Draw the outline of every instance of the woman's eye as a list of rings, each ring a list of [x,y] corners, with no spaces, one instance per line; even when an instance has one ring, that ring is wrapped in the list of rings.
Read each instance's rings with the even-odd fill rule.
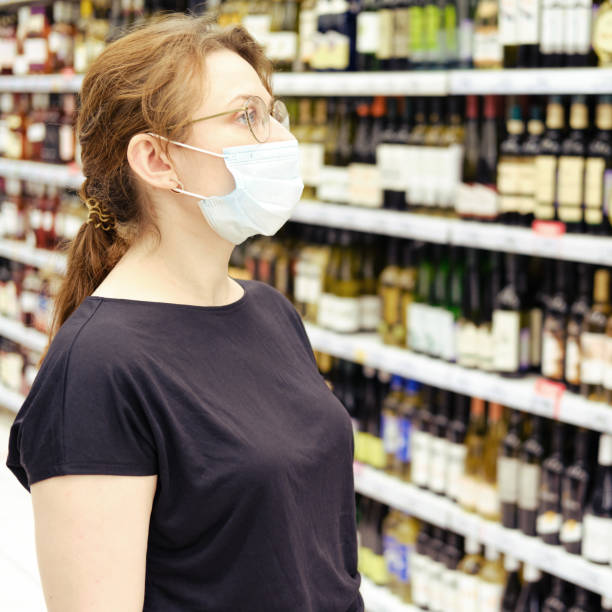
[[[245,111],[241,111],[238,115],[237,120],[244,125],[248,125],[248,122],[247,115]]]
[[[244,125],[252,124],[250,125],[255,125],[257,118],[257,111],[254,109],[250,109],[248,112],[248,119],[246,111],[241,111],[238,116],[238,121]]]

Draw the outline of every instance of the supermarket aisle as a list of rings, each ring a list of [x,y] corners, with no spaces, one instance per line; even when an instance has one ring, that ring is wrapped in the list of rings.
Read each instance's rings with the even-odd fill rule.
[[[9,429],[15,414],[0,408],[0,594],[0,609],[4,612],[45,612],[46,608],[40,583],[35,550],[33,517],[30,495],[6,467]]]

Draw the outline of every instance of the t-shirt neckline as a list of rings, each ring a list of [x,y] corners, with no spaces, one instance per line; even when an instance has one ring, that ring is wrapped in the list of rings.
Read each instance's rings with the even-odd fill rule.
[[[212,312],[224,312],[231,311],[240,307],[247,302],[249,293],[245,279],[242,279],[230,277],[241,285],[243,289],[243,295],[237,300],[228,304],[215,306],[208,306],[168,302],[147,300],[142,300],[127,298],[117,298],[104,296],[90,295],[84,299],[96,300],[104,302],[126,303],[184,309],[188,309]]]

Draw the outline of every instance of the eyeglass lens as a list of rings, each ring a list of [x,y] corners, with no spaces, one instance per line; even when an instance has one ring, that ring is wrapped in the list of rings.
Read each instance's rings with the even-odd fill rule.
[[[269,113],[264,101],[256,96],[252,96],[247,102],[247,120],[252,133],[256,140],[261,143],[266,142],[269,136],[270,123],[270,114],[281,124],[287,129],[289,129],[289,115],[285,104],[280,100],[276,100],[273,106],[271,113]]]

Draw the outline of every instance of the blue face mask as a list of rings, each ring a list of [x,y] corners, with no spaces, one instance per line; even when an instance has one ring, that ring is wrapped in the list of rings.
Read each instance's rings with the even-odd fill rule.
[[[168,141],[176,145],[224,159],[227,168],[234,178],[235,189],[227,195],[208,197],[178,188],[172,190],[199,199],[198,205],[209,224],[216,233],[233,244],[238,245],[251,236],[258,234],[270,236],[276,233],[289,219],[301,196],[304,187],[299,168],[299,149],[297,140],[293,139],[252,145],[225,147],[222,155],[175,141]]]

